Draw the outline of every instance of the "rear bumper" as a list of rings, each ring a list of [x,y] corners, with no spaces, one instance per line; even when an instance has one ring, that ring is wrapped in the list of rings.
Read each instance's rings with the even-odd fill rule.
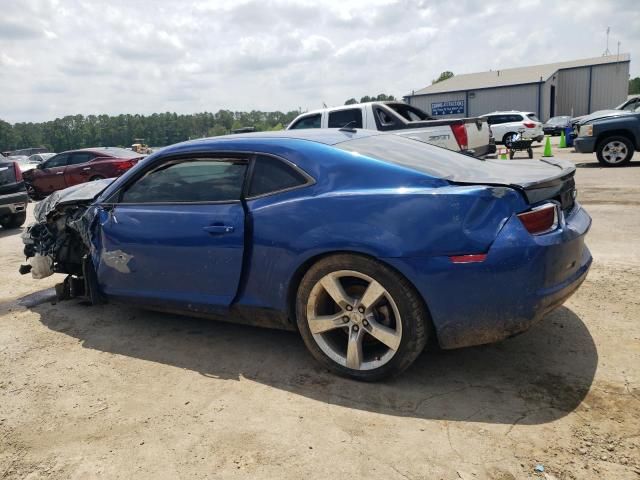
[[[26,208],[29,199],[26,191],[22,191],[24,192],[12,193],[13,194],[0,195],[0,216],[9,215],[24,212]]]
[[[584,237],[590,227],[591,218],[578,204],[567,220],[558,230],[546,235],[531,236],[515,216],[509,220],[488,252],[485,261],[480,263],[454,264],[446,257],[385,259],[412,281],[425,300],[432,318],[440,346],[449,349],[495,342],[525,331],[551,311],[561,305],[584,282],[593,258],[584,242]]]
[[[596,139],[595,137],[576,137],[573,142],[575,150],[580,153],[592,153],[595,151]]]

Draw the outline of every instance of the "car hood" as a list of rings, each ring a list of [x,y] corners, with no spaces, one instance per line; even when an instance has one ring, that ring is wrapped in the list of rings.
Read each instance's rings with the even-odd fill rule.
[[[629,111],[617,110],[601,110],[581,117],[577,117],[573,119],[574,123],[577,119],[581,125],[585,123],[603,118],[628,115],[634,113]]]
[[[112,183],[116,179],[110,178],[80,184],[61,190],[54,192],[43,200],[36,204],[34,211],[34,216],[38,222],[45,221],[49,213],[61,206],[74,204],[89,203],[93,201],[98,195]]]

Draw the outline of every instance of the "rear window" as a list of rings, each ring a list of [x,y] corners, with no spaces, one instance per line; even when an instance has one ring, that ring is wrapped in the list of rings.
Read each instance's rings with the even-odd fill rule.
[[[139,158],[140,154],[131,150],[123,148],[117,147],[103,147],[101,148],[92,148],[91,151],[101,155],[120,158]]]
[[[340,128],[348,125],[352,128],[363,128],[362,111],[359,109],[347,109],[331,112],[329,115],[328,128]]]
[[[478,159],[457,153],[416,140],[407,138],[398,135],[390,134],[388,135],[376,135],[347,141],[334,145],[336,148],[402,166],[440,178],[448,178],[457,171],[464,170],[469,171],[478,168],[482,168],[484,162]]]
[[[530,113],[526,116],[531,120],[537,122],[539,122],[539,120],[535,113]]]

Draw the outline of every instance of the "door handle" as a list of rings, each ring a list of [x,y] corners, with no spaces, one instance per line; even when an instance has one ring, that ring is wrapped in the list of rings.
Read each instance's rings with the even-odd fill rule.
[[[209,226],[203,227],[203,230],[211,234],[218,234],[231,233],[235,230],[233,226],[221,225],[211,225],[213,226]]]
[[[63,172],[56,172],[56,175],[62,175],[65,173]]]
[[[84,167],[82,170],[86,171],[87,170],[91,170],[91,167]]]

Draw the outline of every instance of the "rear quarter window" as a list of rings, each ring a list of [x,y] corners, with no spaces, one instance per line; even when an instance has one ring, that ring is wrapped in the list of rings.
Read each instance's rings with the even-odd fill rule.
[[[537,114],[531,113],[530,113],[526,116],[531,120],[537,122],[539,122],[540,121],[536,115]]]
[[[296,121],[289,129],[304,129],[317,128],[321,128],[321,114],[308,115],[310,116],[303,117]]]
[[[292,166],[280,160],[270,157],[260,155],[256,157],[248,194],[251,197],[259,196],[286,190],[307,184],[307,178]]]
[[[352,128],[363,128],[362,110],[358,109],[348,109],[344,110],[340,110],[329,113],[328,128],[340,128],[346,126],[347,124]]]

